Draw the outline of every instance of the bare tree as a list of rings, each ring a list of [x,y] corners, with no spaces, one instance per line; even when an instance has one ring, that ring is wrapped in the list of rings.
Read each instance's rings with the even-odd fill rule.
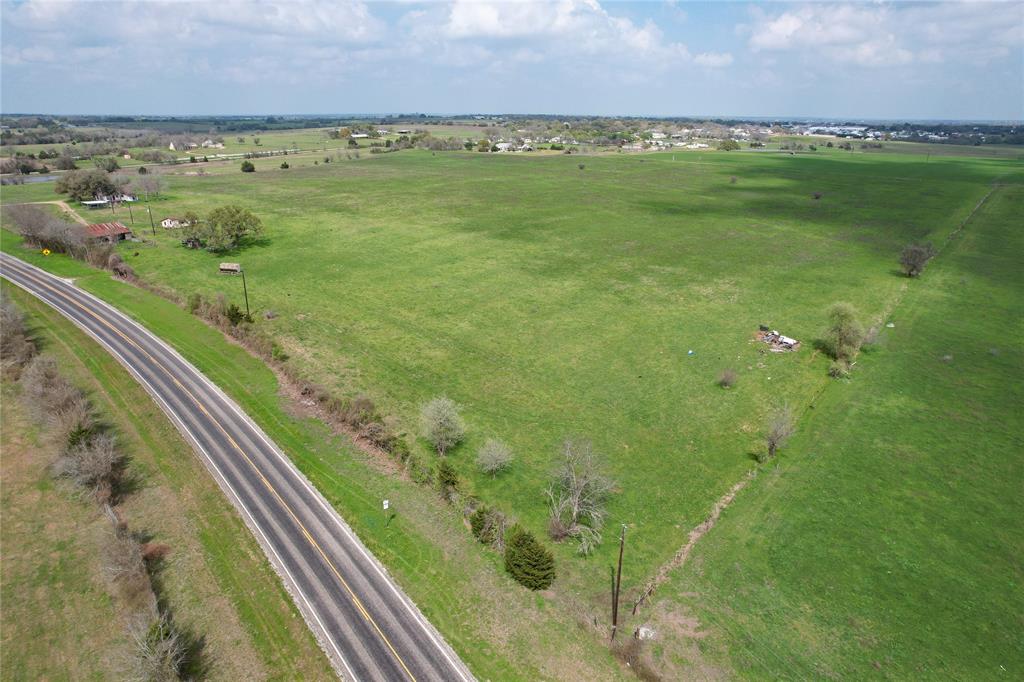
[[[444,455],[447,450],[461,442],[464,437],[465,429],[464,423],[459,412],[460,408],[455,402],[446,397],[437,397],[428,402],[421,410],[421,423],[423,435],[437,451],[439,455]]]
[[[589,441],[570,440],[564,441],[561,459],[555,472],[553,481],[546,491],[550,506],[549,532],[554,540],[571,537],[578,541],[580,554],[589,554],[601,541],[601,531],[606,515],[606,501],[614,486],[613,482],[604,474],[601,460],[594,452]]]
[[[501,471],[507,468],[511,463],[513,459],[513,454],[511,449],[508,445],[501,441],[496,439],[488,439],[478,452],[476,461],[478,466],[482,472],[494,476]]]
[[[134,186],[136,190],[143,193],[147,201],[153,196],[159,196],[160,192],[164,189],[166,183],[161,175],[154,173],[148,173],[135,179]]]
[[[795,431],[795,419],[793,411],[790,406],[786,405],[774,410],[768,417],[765,438],[767,449],[767,459],[774,458],[778,448],[782,446]]]

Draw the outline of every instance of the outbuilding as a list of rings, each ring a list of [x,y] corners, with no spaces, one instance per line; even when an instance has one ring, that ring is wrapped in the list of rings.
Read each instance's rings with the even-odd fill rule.
[[[86,225],[87,238],[91,240],[110,242],[118,242],[132,237],[132,231],[120,222],[105,223],[92,224]]]

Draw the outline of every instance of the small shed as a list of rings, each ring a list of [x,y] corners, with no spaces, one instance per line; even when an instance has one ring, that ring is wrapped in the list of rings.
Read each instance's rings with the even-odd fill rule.
[[[223,274],[239,274],[241,271],[241,267],[239,263],[221,262],[219,268],[219,272]]]
[[[115,242],[122,241],[132,236],[132,231],[120,222],[111,222],[109,223],[90,224],[86,226],[87,239],[109,242]]]
[[[97,209],[107,207],[110,203],[109,199],[96,199],[83,201],[82,200],[81,204],[86,207],[90,209]]]

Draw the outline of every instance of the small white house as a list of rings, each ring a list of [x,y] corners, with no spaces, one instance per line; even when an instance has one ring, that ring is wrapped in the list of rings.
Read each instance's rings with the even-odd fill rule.
[[[497,151],[502,152],[507,152],[515,150],[515,144],[508,142],[500,142],[495,145]]]
[[[188,221],[180,218],[169,217],[162,220],[161,222],[161,226],[167,229],[176,229],[186,227],[192,224]]]
[[[369,137],[369,135],[365,133],[354,133],[349,136],[353,139],[365,139]]]

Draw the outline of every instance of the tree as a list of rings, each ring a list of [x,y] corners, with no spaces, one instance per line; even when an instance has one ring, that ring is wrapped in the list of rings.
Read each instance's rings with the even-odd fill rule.
[[[736,151],[740,149],[740,145],[734,140],[730,139],[726,139],[720,141],[717,146],[718,150],[725,151]]]
[[[247,238],[260,236],[263,231],[262,223],[258,217],[250,211],[235,205],[228,205],[216,209],[210,213],[207,221],[188,227],[185,236],[197,238],[206,249],[214,252],[223,251],[236,247]]]
[[[556,576],[553,554],[539,543],[533,535],[517,524],[509,530],[506,537],[505,560],[506,571],[519,583],[531,590],[541,590],[550,587]]]
[[[482,472],[493,476],[505,469],[510,465],[513,459],[513,454],[511,449],[508,445],[501,441],[496,439],[488,439],[480,449],[477,455],[476,461],[479,468]]]
[[[929,243],[923,244],[910,244],[903,248],[900,258],[900,263],[904,273],[909,277],[919,277],[929,260],[935,256],[936,252],[933,246]]]
[[[68,153],[64,153],[55,161],[55,167],[59,170],[75,170],[78,168],[73,157]]]
[[[244,160],[241,165],[241,171],[244,173],[255,172],[255,167],[253,163],[247,160]]]
[[[439,455],[444,455],[447,450],[461,442],[465,434],[465,428],[464,423],[459,413],[460,408],[455,402],[445,397],[437,397],[428,402],[421,410],[421,425],[423,435],[437,451]]]
[[[606,514],[605,503],[615,484],[603,472],[602,462],[594,452],[589,441],[566,440],[563,445],[562,455],[551,484],[546,490],[550,505],[549,531],[554,540],[573,536],[579,543],[579,553],[588,555],[601,541],[601,530]]]
[[[144,166],[139,166],[137,173],[140,175],[145,175],[148,173],[148,169]]]
[[[768,417],[765,438],[768,459],[774,458],[778,448],[782,446],[795,431],[795,418],[792,410],[787,404],[774,410]]]
[[[830,326],[825,335],[825,341],[829,351],[834,359],[847,363],[851,362],[859,350],[864,338],[864,329],[859,321],[856,309],[848,303],[838,302],[829,309]]]
[[[111,196],[117,188],[107,172],[98,169],[85,171],[77,170],[66,173],[55,182],[55,192],[63,194],[68,194],[70,198],[76,201],[94,200],[97,196]]]
[[[136,188],[143,193],[148,201],[151,195],[158,196],[165,186],[165,182],[162,176],[151,173],[147,173],[136,179],[135,184]]]
[[[186,211],[182,217],[182,222],[187,223],[191,225],[197,225],[200,221],[199,215],[192,211]]]
[[[280,168],[283,169],[289,169],[290,166],[289,165],[287,162],[283,162],[280,164]]]
[[[110,173],[111,173],[119,169],[120,167],[115,158],[111,157],[96,157],[92,159],[97,168]]]

